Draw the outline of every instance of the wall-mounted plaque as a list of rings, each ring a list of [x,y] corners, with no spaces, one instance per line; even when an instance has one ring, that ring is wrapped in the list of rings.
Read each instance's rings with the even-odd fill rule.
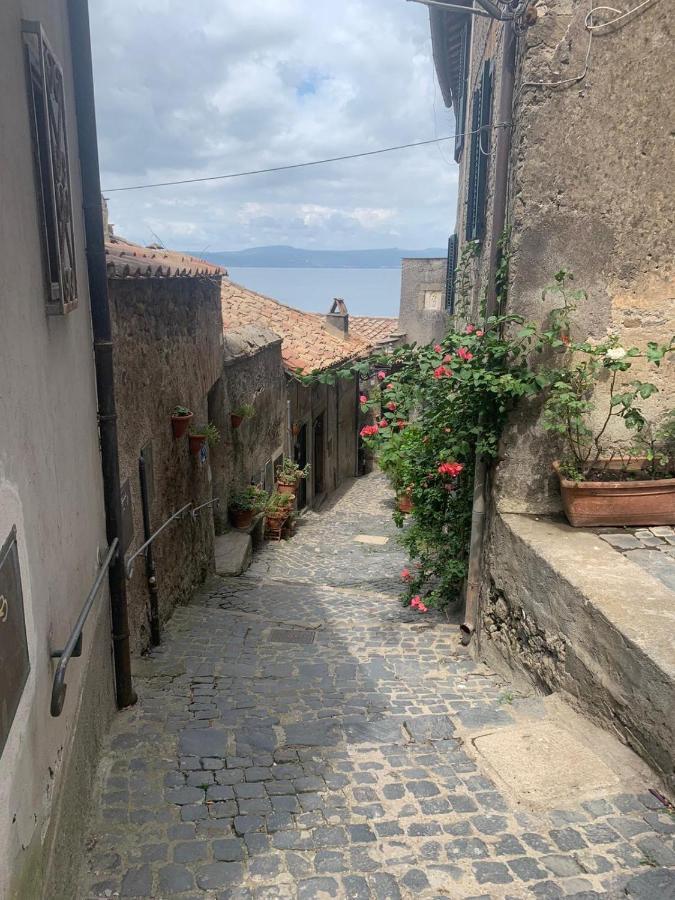
[[[30,670],[30,666],[26,636],[21,580],[15,527],[13,527],[0,552],[0,750],[2,754]]]

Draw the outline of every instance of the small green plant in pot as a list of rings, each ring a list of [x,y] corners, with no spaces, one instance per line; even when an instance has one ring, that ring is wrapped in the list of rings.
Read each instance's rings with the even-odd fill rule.
[[[255,414],[255,407],[251,404],[243,404],[232,410],[230,417],[231,423],[233,428],[239,428],[244,420],[245,419],[253,417]]]
[[[251,524],[253,517],[265,507],[269,498],[268,493],[262,488],[256,485],[250,485],[245,488],[235,492],[230,499],[229,510],[233,525],[237,528],[246,528]]]
[[[172,428],[174,438],[178,439],[184,436],[188,429],[193,419],[193,414],[191,410],[184,406],[179,405],[174,408],[171,416]]]
[[[301,468],[290,458],[284,457],[281,464],[276,468],[276,476],[277,492],[284,494],[295,494],[301,480],[308,477],[310,470],[310,465],[308,464]]]
[[[211,422],[207,424],[195,427],[190,429],[189,436],[190,450],[194,455],[198,455],[204,445],[214,446],[220,441],[220,434],[217,428]]]

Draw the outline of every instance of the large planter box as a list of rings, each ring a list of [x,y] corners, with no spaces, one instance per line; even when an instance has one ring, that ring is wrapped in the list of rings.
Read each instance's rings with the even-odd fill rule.
[[[588,482],[573,482],[560,473],[559,462],[554,462],[554,468],[559,478],[564,511],[569,523],[575,527],[608,525],[641,526],[675,525],[675,478],[651,480]],[[636,460],[633,467],[640,468],[644,461]],[[615,464],[614,469],[621,465]]]

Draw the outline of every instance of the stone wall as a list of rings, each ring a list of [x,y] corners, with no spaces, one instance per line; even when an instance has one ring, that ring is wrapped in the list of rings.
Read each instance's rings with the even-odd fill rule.
[[[403,258],[401,266],[401,289],[398,330],[406,335],[405,339],[406,343],[428,344],[442,338],[447,330],[449,318],[445,311],[445,291],[447,260],[443,258]]]
[[[359,410],[357,404],[357,384],[355,380],[337,380],[334,386],[316,383],[306,387],[290,377],[288,387],[292,425],[299,434],[305,426],[307,460],[313,468],[305,485],[307,505],[311,506],[322,500],[325,495],[331,493],[347,478],[355,475],[357,467],[357,434],[359,418]],[[319,417],[323,417],[323,490],[318,483],[315,443],[315,427]],[[296,436],[294,451],[299,444]]]
[[[127,553],[133,552],[144,540],[139,475],[139,459],[142,449],[151,446],[154,499],[151,503],[151,531],[156,530],[169,516],[190,501],[195,507],[213,497],[210,464],[189,453],[187,436],[174,440],[170,415],[177,404],[193,410],[195,425],[208,422],[208,395],[222,374],[222,330],[218,279],[176,278],[138,278],[134,279],[109,279],[109,291],[113,323],[115,386],[117,396],[120,470],[121,482],[129,481],[134,532]],[[188,600],[195,585],[205,578],[212,564],[214,527],[211,507],[206,507],[193,518],[189,513],[171,524],[152,544],[157,574],[161,622],[169,618],[174,606]],[[148,589],[143,556],[137,558],[128,587],[129,614],[132,649],[137,654],[149,644]]]
[[[215,511],[217,531],[222,532],[228,528],[228,500],[233,491],[253,482],[262,482],[269,491],[273,485],[273,462],[285,451],[287,411],[286,379],[281,357],[281,337],[262,327],[248,326],[240,329],[226,332],[224,338],[223,373],[209,397],[209,417],[221,431],[222,440],[213,450],[211,456],[214,496],[220,497],[220,501]],[[237,429],[232,426],[230,413],[242,404],[250,404],[255,407],[255,416],[246,419]]]
[[[672,3],[655,3],[618,27],[594,34],[590,71],[584,80],[559,89],[535,86],[531,82],[556,81],[582,73],[589,37],[583,23],[589,8],[580,0],[555,0],[539,7],[540,17],[518,43],[509,192],[507,207],[512,253],[507,311],[544,324],[552,304],[542,300],[543,290],[561,267],[574,273],[574,287],[586,289],[588,297],[575,316],[575,338],[601,339],[614,332],[628,345],[645,346],[648,340],[667,340],[675,331],[675,279],[673,272],[674,193],[663,188],[670,182],[672,137],[663,113],[663,88],[675,80],[675,58],[671,52],[675,13]],[[520,411],[504,438],[494,491],[502,511],[547,513],[560,510],[559,493],[549,465],[559,449],[538,424],[540,408],[535,404]],[[493,118],[496,123],[504,29],[500,24],[474,18],[469,100],[478,83],[483,60],[493,59],[495,76]],[[487,272],[494,191],[494,156],[492,152],[488,190],[486,238],[474,266],[471,318],[479,318],[479,302]],[[648,412],[672,406],[675,387],[672,364],[648,373],[661,392],[643,406]],[[457,225],[460,236],[464,233],[468,160],[468,142],[461,162]],[[635,377],[646,374],[634,366]]]

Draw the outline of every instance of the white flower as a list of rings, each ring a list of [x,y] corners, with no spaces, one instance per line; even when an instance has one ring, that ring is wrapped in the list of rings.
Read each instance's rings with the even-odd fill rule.
[[[610,360],[615,361],[619,360],[626,356],[627,351],[621,347],[614,347],[616,348],[611,348],[606,351],[605,357]]]

